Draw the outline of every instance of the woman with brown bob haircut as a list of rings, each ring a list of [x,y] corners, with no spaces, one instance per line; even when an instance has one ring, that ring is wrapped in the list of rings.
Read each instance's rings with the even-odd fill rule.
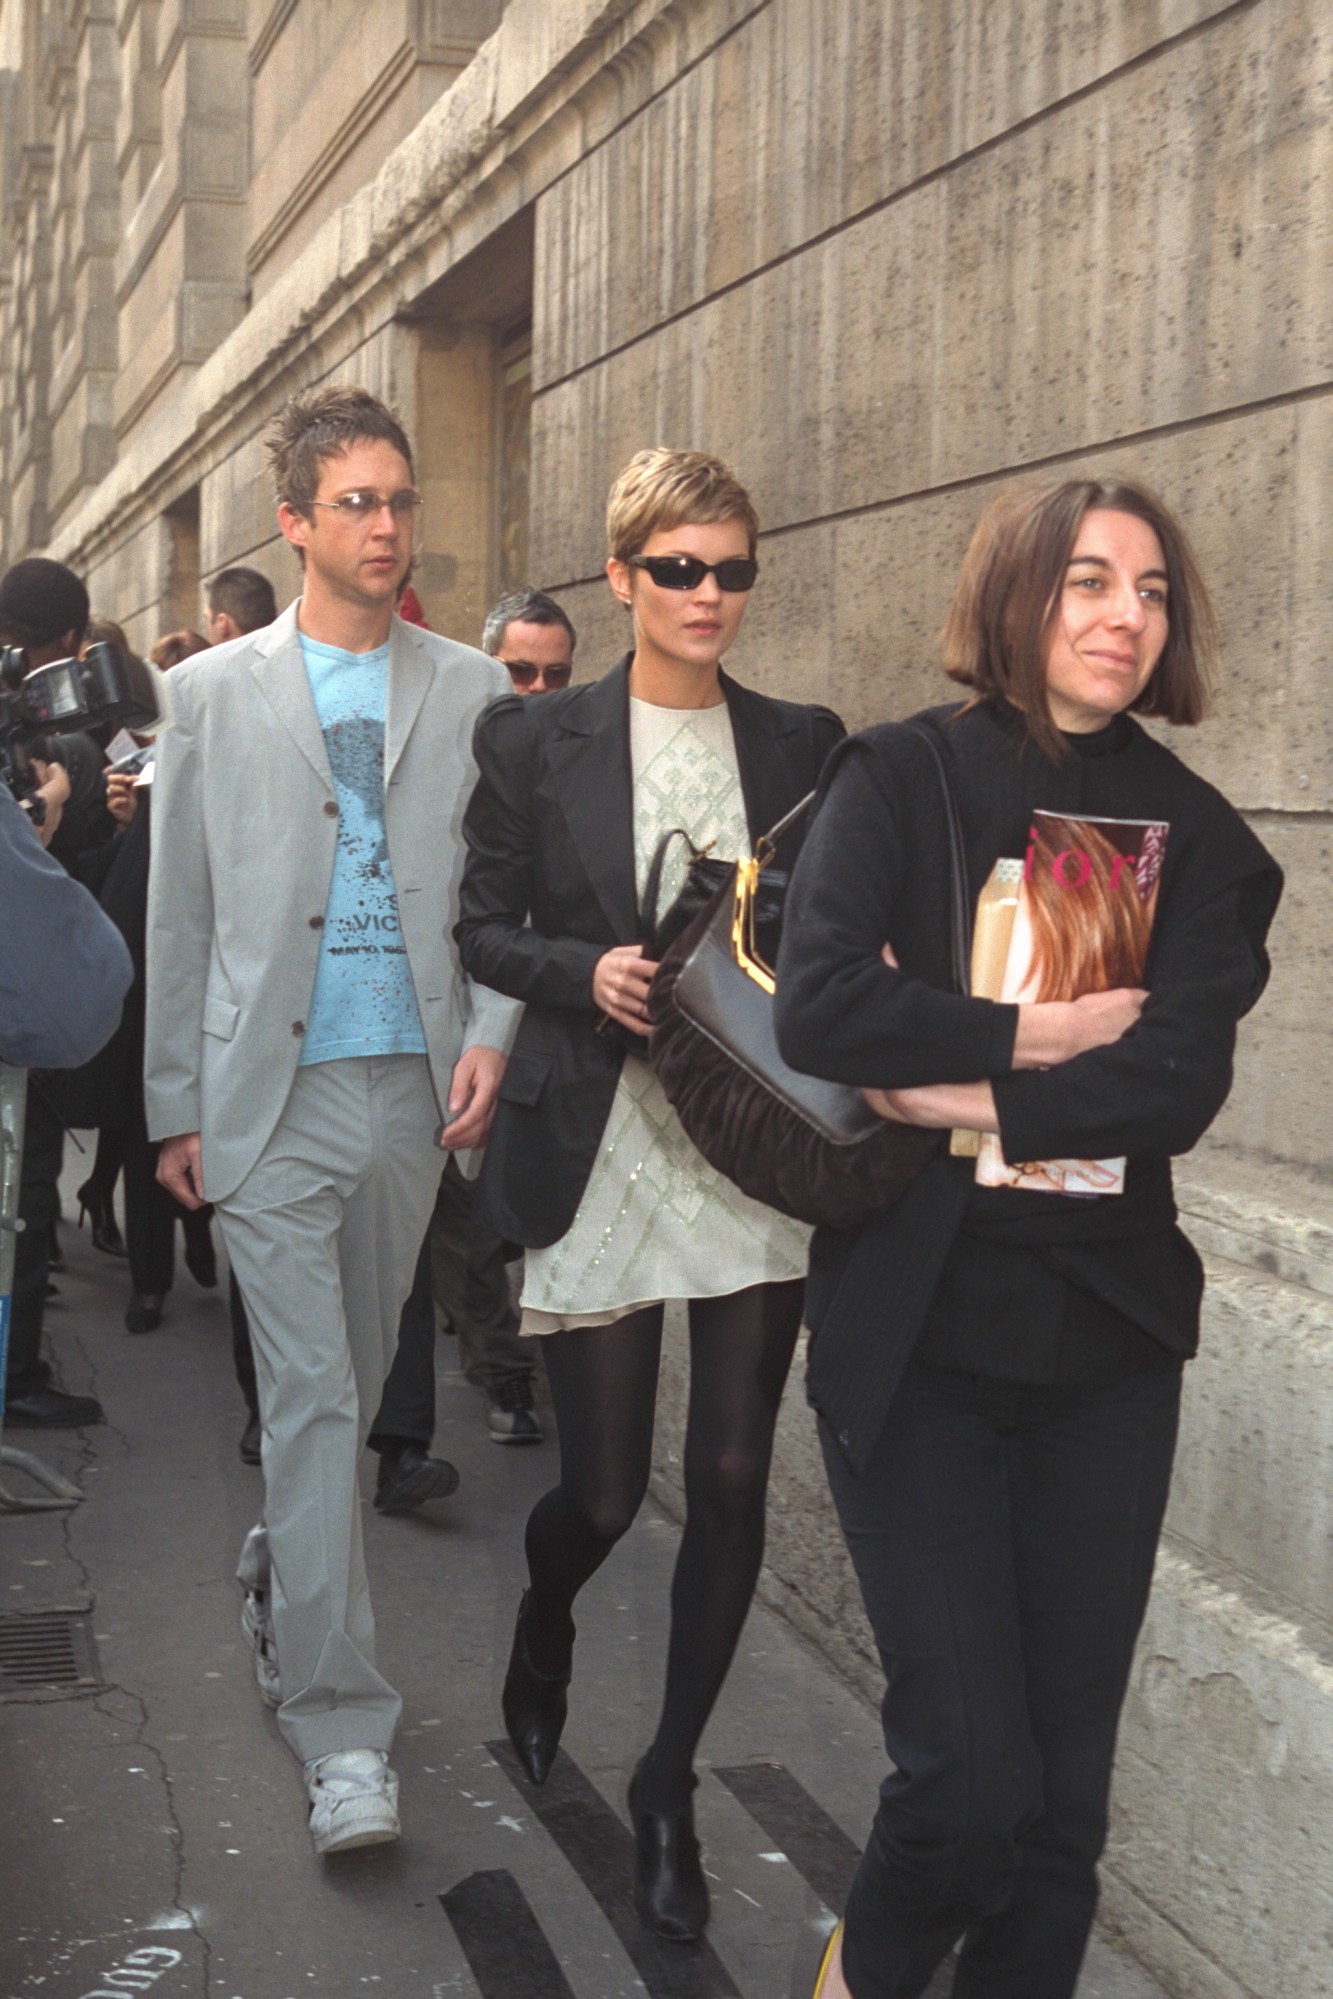
[[[1049,711],[1043,665],[1043,638],[1083,520],[1090,511],[1112,512],[1138,519],[1157,536],[1170,610],[1166,642],[1142,691],[1128,705],[1128,711],[1183,725],[1197,725],[1206,714],[1209,678],[1218,645],[1215,620],[1194,556],[1178,524],[1151,490],[1137,483],[1076,480],[1003,494],[987,509],[972,537],[942,637],[945,673],[982,695],[1010,701],[1025,717],[1033,740],[1049,754],[1060,755],[1060,737]]]
[[[1044,1186],[983,1185],[981,1163],[941,1148],[900,1201],[856,1235],[815,1233],[807,1291],[810,1376],[828,1475],[886,1673],[884,1732],[893,1770],[817,1989],[821,1999],[917,1999],[955,1946],[954,1999],[1072,1999],[1093,1917],[1116,1733],[1170,1483],[1183,1364],[1197,1348],[1202,1266],[1175,1221],[1170,1158],[1194,1146],[1227,1098],[1237,1022],[1262,992],[1281,873],[1229,804],[1133,720],[1135,713],[1187,724],[1201,719],[1214,622],[1182,529],[1161,502],[1138,484],[1071,479],[1001,496],[977,525],[944,631],[944,667],[972,697],[914,718],[934,741],[955,798],[971,905],[1000,859],[1035,872],[1026,914],[1045,972],[1007,1003],[959,992],[952,978],[950,840],[945,794],[927,742],[900,725],[872,727],[836,751],[789,895],[778,973],[778,1036],[786,1058],[808,1072],[859,1085],[884,1117],[930,1128],[997,1134],[1005,1163],[1049,1162]],[[1052,906],[1102,868],[1109,883],[1103,939],[1083,935],[1096,894],[1078,915]],[[1103,837],[1089,820],[1140,826],[1142,879],[1130,874],[1124,826]],[[1124,1158],[1123,1191],[1062,1192],[1080,1161],[1093,1188],[1115,1188]],[[1126,982],[1150,915],[1146,971]]]

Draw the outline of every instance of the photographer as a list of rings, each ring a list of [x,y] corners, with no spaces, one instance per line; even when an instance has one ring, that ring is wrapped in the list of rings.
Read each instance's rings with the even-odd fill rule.
[[[3,910],[6,934],[22,940],[23,950],[8,952],[0,987],[0,1054],[7,1060],[56,1068],[75,1065],[96,1051],[114,1027],[131,972],[124,945],[83,890],[57,867],[71,868],[81,850],[108,838],[112,828],[105,809],[101,754],[86,736],[69,734],[46,737],[23,758],[20,746],[31,731],[21,718],[5,743],[16,773],[28,765],[23,799],[0,798]],[[40,1074],[30,1081],[18,1212],[25,1226],[16,1243],[7,1370],[6,1419],[16,1427],[79,1427],[103,1420],[94,1398],[68,1395],[50,1386],[48,1369],[39,1357],[49,1266],[51,1227],[57,1215],[64,1126]],[[76,655],[88,624],[89,602],[83,583],[64,565],[39,557],[15,564],[0,579],[0,644],[21,649],[24,675]]]
[[[87,892],[41,848],[35,827],[0,785],[0,916],[7,936],[22,940],[23,948],[0,954],[0,1060],[17,1066],[70,1067],[89,1059],[114,1031],[131,977],[131,959],[118,933]],[[61,1127],[37,1092],[31,1092],[19,1207],[26,1229],[17,1237],[6,1385],[6,1421],[19,1427],[75,1427],[102,1421],[101,1406],[92,1398],[66,1394],[49,1385],[49,1370],[39,1357],[55,1179],[59,1169]]]
[[[0,1061],[19,1067],[64,1068],[80,1065],[97,1052],[115,1029],[131,975],[130,958],[117,930],[87,892],[41,849],[37,830],[4,788],[0,786],[0,916],[7,936],[22,940],[22,949],[0,953]]]

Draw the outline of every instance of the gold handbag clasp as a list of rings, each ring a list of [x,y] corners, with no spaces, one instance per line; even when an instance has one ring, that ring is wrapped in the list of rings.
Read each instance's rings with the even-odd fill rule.
[[[774,970],[766,963],[758,947],[756,925],[756,907],[759,877],[773,850],[767,839],[761,839],[752,857],[737,864],[735,896],[732,925],[732,947],[736,962],[746,975],[771,996],[777,992]]]

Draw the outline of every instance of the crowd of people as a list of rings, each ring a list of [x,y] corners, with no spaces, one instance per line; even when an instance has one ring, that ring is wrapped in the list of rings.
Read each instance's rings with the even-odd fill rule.
[[[660,1715],[628,1783],[637,1914],[656,1935],[688,1944],[710,1919],[694,1811],[695,1761],[758,1581],[776,1419],[803,1322],[827,1475],[884,1667],[888,1776],[848,1905],[819,1973],[819,1999],[912,1999],[955,1949],[957,1999],[1071,1999],[1092,1923],[1116,1732],[1169,1486],[1183,1365],[1198,1343],[1202,1266],[1175,1221],[1169,1158],[1193,1145],[1226,1100],[1237,1023],[1262,992],[1281,874],[1239,815],[1134,718],[1198,722],[1215,638],[1205,588],[1176,517],[1136,483],[1052,480],[992,503],[968,548],[944,635],[944,664],[966,698],[850,737],[831,710],[759,694],[724,671],[760,573],[756,507],[732,469],[703,451],[641,450],[610,489],[606,581],[626,617],[626,652],[602,677],[573,683],[574,626],[552,596],[525,589],[493,607],[476,650],[428,630],[410,583],[419,508],[410,442],[396,414],[362,390],[330,386],[289,400],[267,436],[280,531],[300,566],[299,595],[282,613],[256,571],[228,569],[209,586],[207,632],[172,632],[151,649],[167,719],[145,753],[43,744],[22,809],[0,800],[0,888],[63,897],[61,922],[98,917],[56,862],[94,889],[115,1035],[96,1054],[96,1021],[58,1041],[10,1034],[0,985],[0,1056],[35,1064],[6,1420],[33,1426],[98,1422],[98,1405],[55,1388],[39,1355],[64,1124],[97,1126],[97,1158],[78,1198],[102,1252],[128,1262],[127,1330],[150,1335],[168,1310],[177,1222],[193,1279],[216,1284],[215,1222],[228,1263],[245,1461],[262,1464],[264,1503],[237,1567],[258,1688],[302,1768],[314,1850],[326,1856],[397,1837],[396,1692],[377,1667],[356,1472],[366,1442],[379,1453],[374,1505],[395,1514],[451,1493],[458,1473],[432,1452],[437,1325],[452,1325],[498,1444],[541,1443],[533,1357],[540,1347],[560,1447],[559,1479],[532,1510],[501,1707],[529,1782],[552,1770],[574,1683],[576,1598],[634,1521],[648,1484],[665,1305],[688,1307],[690,1385],[683,1458],[687,1518],[676,1562]],[[788,882],[773,1002],[781,1053],[800,1072],[857,1088],[880,1119],[940,1136],[907,1192],[857,1228],[812,1228],[745,1193],[689,1139],[651,1061],[650,1002],[659,968],[644,911],[680,896],[692,853],[739,862],[784,821],[776,858]],[[1045,817],[1148,827],[1155,843],[1147,966],[995,991],[956,973],[957,900],[975,904],[998,862],[1030,876]],[[86,642],[90,605],[71,572],[36,559],[0,580],[0,636],[38,665]],[[1102,1162],[1094,1195],[985,1182],[972,1154],[989,1140],[1015,1175],[1030,1162]],[[1076,846],[1050,862],[1057,888],[1081,885],[1091,864]]]

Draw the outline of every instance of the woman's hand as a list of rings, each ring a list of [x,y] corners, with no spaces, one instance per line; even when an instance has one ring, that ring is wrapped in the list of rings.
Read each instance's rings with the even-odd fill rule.
[[[931,1129],[960,1128],[974,1131],[997,1132],[999,1128],[993,1092],[988,1081],[905,1087],[891,1090],[866,1087],[861,1093],[868,1106],[885,1121]]]
[[[648,989],[658,969],[657,963],[646,958],[640,945],[613,947],[599,959],[593,971],[592,992],[595,1003],[606,1016],[633,1032],[646,1037],[650,1030],[646,1015],[646,1002]]]
[[[1115,1043],[1138,1022],[1148,995],[1142,989],[1116,989],[1109,992],[1085,995],[1071,1002],[1046,1002],[1020,1005],[1013,1059],[1014,1070],[1052,1067],[1091,1050]]]

